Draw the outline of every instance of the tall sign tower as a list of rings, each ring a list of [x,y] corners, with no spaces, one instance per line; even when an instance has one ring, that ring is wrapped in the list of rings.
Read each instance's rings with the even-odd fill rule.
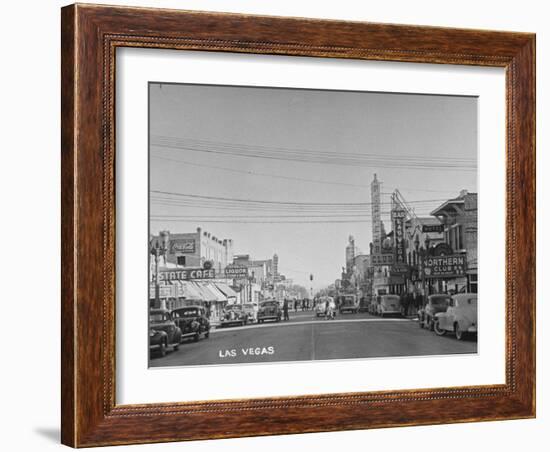
[[[380,189],[381,185],[377,178],[377,174],[374,174],[374,178],[371,184],[371,210],[372,232],[373,254],[381,255],[382,249],[382,230],[380,206]]]

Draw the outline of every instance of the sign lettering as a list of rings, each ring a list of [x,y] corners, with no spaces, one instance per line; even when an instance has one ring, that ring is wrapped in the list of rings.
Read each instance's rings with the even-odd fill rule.
[[[465,275],[466,261],[466,257],[463,255],[446,255],[448,256],[429,257],[423,258],[422,265],[423,271],[425,276],[431,278],[461,276]]]
[[[213,269],[191,268],[193,269],[189,269],[159,270],[159,281],[189,280],[213,279],[216,277],[215,270]]]

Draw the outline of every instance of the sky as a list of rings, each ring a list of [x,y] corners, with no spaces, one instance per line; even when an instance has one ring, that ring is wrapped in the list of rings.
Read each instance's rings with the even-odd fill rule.
[[[370,184],[375,173],[382,184],[382,217],[389,232],[389,194],[397,188],[419,216],[427,215],[445,200],[458,195],[461,189],[477,192],[478,117],[476,97],[225,86],[149,83],[150,187],[150,233],[166,230],[176,233],[195,231],[199,226],[220,238],[233,239],[235,254],[250,254],[253,259],[267,259],[278,253],[280,273],[309,288],[309,275],[314,274],[313,289],[326,287],[339,277],[345,262],[345,248],[352,234],[360,251],[367,254],[372,240],[370,194]]]

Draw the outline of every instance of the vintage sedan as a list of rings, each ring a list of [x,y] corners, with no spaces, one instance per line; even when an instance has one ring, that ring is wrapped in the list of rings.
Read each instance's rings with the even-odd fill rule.
[[[450,295],[442,294],[434,294],[429,296],[426,305],[418,311],[418,320],[420,328],[426,328],[429,330],[433,331],[435,319],[435,314],[446,311],[450,303],[451,297]]]
[[[378,302],[376,308],[376,314],[382,317],[389,315],[401,315],[400,300],[399,295],[379,295]]]
[[[206,314],[205,308],[201,306],[188,306],[179,308],[172,311],[172,317],[177,326],[182,330],[182,341],[187,338],[192,338],[195,342],[199,341],[201,335],[208,339],[210,332],[210,322]]]
[[[327,298],[325,297],[320,299],[316,305],[315,309],[315,313],[317,317],[326,315],[327,305]]]
[[[477,334],[477,294],[471,293],[452,295],[447,311],[435,314],[434,330],[436,334],[442,336],[449,332],[454,332],[456,339],[463,340],[467,334]]]
[[[248,317],[246,313],[243,309],[242,305],[238,304],[227,305],[225,308],[221,319],[220,326],[238,325],[242,326],[248,324]]]
[[[340,314],[347,312],[352,313],[357,313],[359,308],[358,300],[356,295],[352,294],[347,294],[349,295],[344,295],[340,298],[340,302],[339,309]]]
[[[275,300],[268,300],[260,303],[258,308],[257,319],[258,323],[262,323],[266,320],[273,320],[277,322],[281,321],[282,313],[281,308],[279,302]]]
[[[151,354],[157,352],[161,357],[165,355],[169,347],[173,347],[173,350],[178,350],[182,333],[180,328],[174,322],[169,311],[165,309],[151,309],[149,316],[149,348]]]
[[[250,303],[246,303],[242,305],[244,313],[246,314],[248,319],[248,323],[253,323],[257,321],[257,317],[258,307],[256,304]]]

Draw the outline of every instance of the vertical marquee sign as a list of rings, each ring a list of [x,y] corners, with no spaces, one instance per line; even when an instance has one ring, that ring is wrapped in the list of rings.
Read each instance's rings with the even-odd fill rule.
[[[393,223],[394,235],[394,245],[395,263],[396,267],[403,267],[406,263],[405,252],[404,233],[404,222],[406,215],[405,210],[399,209],[394,209],[391,213],[391,218]]]

